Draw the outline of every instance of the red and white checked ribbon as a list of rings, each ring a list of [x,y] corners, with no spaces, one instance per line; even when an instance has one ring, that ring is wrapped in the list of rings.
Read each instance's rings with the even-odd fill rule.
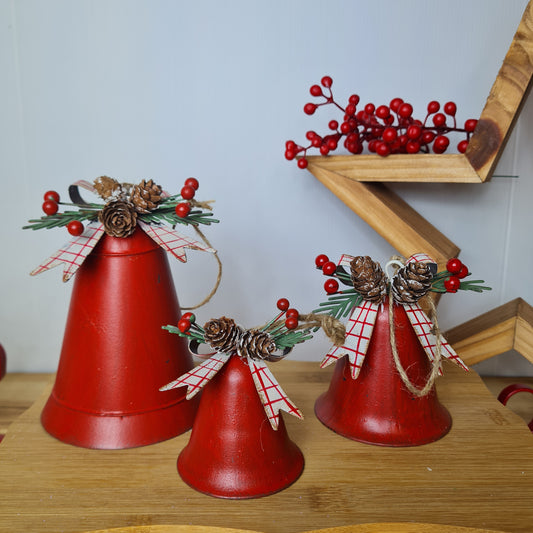
[[[352,378],[357,379],[364,361],[380,305],[365,300],[353,310],[347,322],[345,342],[343,346],[333,346],[321,362],[321,368],[326,367],[346,355],[348,357]],[[436,336],[432,333],[433,324],[419,305],[420,304],[404,304],[404,308],[426,354],[431,361],[435,360],[436,350]],[[464,370],[469,371],[467,367],[443,336],[439,334],[441,349],[441,355],[461,366]],[[425,254],[414,254],[405,262],[435,262]],[[354,256],[343,254],[337,265],[349,266]]]
[[[96,222],[89,222],[82,235],[75,237],[58,250],[29,274],[35,275],[62,264],[64,265],[63,276],[63,282],[69,281],[104,234],[103,224]],[[138,224],[146,234],[165,250],[182,262],[187,262],[185,248],[194,249],[214,253],[214,249],[194,239],[187,237],[168,227],[153,225],[138,221]],[[92,184],[84,180],[79,180],[70,187],[81,187],[96,194],[96,190]],[[168,192],[163,194],[168,196]]]
[[[290,414],[302,419],[303,415],[293,402],[289,399],[264,361],[251,359],[247,356],[246,361],[248,365],[257,391],[269,421],[273,429],[277,430],[279,423],[279,411],[283,410]],[[159,389],[164,391],[187,385],[186,399],[190,399],[200,391],[217,373],[232,356],[231,354],[217,353],[190,371]]]

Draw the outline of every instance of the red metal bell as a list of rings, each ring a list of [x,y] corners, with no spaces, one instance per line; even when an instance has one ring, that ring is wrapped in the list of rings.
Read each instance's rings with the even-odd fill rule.
[[[408,390],[402,380],[393,358],[389,334],[388,299],[380,307],[365,359],[357,379],[352,379],[347,358],[343,357],[337,362],[328,390],[318,398],[315,404],[315,414],[322,423],[337,433],[354,440],[372,444],[388,446],[414,446],[436,441],[447,433],[451,426],[451,415],[439,401],[434,386],[426,396],[417,397]],[[403,306],[394,304],[394,324],[397,349],[400,361],[411,383],[419,389],[423,388],[431,372],[431,364],[408,318]]]
[[[63,442],[87,448],[118,449],[142,446],[174,437],[191,428],[198,401],[186,401],[184,388],[162,393],[158,388],[193,367],[192,358],[183,339],[162,329],[163,325],[177,323],[180,317],[180,310],[165,252],[138,227],[132,236],[123,239],[104,235],[76,273],[56,379],[52,392],[42,412],[42,424],[49,433]]]
[[[179,456],[177,464],[178,471],[184,481],[196,490],[216,497],[239,499],[259,497],[277,492],[291,484],[300,476],[304,466],[303,454],[293,441],[289,439],[282,416],[277,431],[272,428],[258,395],[247,363],[234,354],[204,388],[189,442]]]

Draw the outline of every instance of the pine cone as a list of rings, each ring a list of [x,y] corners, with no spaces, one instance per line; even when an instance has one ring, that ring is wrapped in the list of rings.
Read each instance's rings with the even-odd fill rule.
[[[148,213],[156,208],[161,200],[162,187],[154,183],[152,179],[148,181],[142,180],[139,185],[134,185],[131,191],[130,200],[135,207],[136,211],[143,213]]]
[[[133,234],[135,230],[137,221],[137,214],[133,206],[128,202],[120,200],[112,200],[105,205],[103,209],[99,213],[99,221],[103,223],[105,232],[109,235],[116,237],[127,237]]]
[[[238,342],[237,351],[238,355],[242,357],[249,357],[256,360],[263,360],[270,361],[280,359],[277,357],[272,355],[276,350],[276,345],[271,336],[266,332],[255,330],[248,330],[243,333]]]
[[[204,325],[204,339],[212,348],[220,352],[231,354],[233,352],[237,349],[237,344],[242,332],[241,328],[235,323],[233,319],[225,317],[222,317],[218,319],[212,319]]]
[[[93,185],[101,198],[105,200],[116,194],[120,192],[122,188],[119,182],[114,179],[107,176],[102,176],[94,179]]]
[[[411,262],[398,270],[392,281],[392,291],[394,299],[399,303],[406,304],[411,304],[416,302],[430,291],[432,284],[433,274],[429,263],[419,262]]]
[[[355,290],[360,293],[363,299],[376,303],[380,303],[386,291],[387,282],[386,277],[379,263],[375,262],[368,256],[358,256],[353,259],[350,264],[351,270],[351,277]]]

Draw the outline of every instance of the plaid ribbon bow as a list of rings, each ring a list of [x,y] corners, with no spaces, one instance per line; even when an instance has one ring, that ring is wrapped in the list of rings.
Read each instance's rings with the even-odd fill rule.
[[[364,299],[361,304],[353,309],[346,326],[346,335],[344,345],[340,346],[333,346],[322,361],[320,367],[323,368],[335,362],[347,354],[352,378],[357,380],[364,361],[379,309],[382,303],[376,304]],[[433,324],[417,302],[413,304],[402,304],[414,330],[426,354],[431,361],[435,360],[436,350],[436,338],[433,332]],[[467,367],[444,337],[440,334],[441,354],[467,371]],[[416,254],[407,259],[406,264],[413,262],[435,262],[425,254]],[[350,263],[355,257],[343,253],[337,265],[349,267]]]
[[[29,275],[36,275],[59,265],[63,263],[63,282],[69,281],[104,234],[104,226],[99,222],[89,222],[82,235],[73,238],[33,270]],[[189,248],[214,253],[214,249],[200,242],[185,236],[176,231],[165,226],[154,226],[138,221],[138,225],[161,247],[182,262],[187,262],[185,248]],[[92,192],[96,192],[91,183],[81,180],[73,184],[73,186],[80,186]]]
[[[268,419],[273,429],[277,430],[279,423],[279,411],[282,410],[303,420],[303,415],[293,402],[289,399],[264,361],[247,357],[246,360],[256,388]],[[160,389],[162,391],[170,390],[182,386],[187,386],[186,399],[190,399],[198,393],[217,373],[233,355],[229,354],[218,352],[198,366]]]

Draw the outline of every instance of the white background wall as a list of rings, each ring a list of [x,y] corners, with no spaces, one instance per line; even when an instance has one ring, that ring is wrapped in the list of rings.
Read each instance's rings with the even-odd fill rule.
[[[106,174],[125,182],[151,178],[175,193],[189,175],[200,179],[199,199],[216,199],[215,214],[222,223],[206,229],[224,264],[223,282],[213,301],[197,312],[200,322],[226,313],[250,328],[273,316],[276,300],[283,295],[302,311],[308,311],[325,299],[322,275],[313,268],[317,253],[367,255],[384,263],[395,250],[307,172],[284,160],[284,142],[290,138],[303,142],[307,129],[324,132],[334,110],[307,117],[302,110],[310,86],[326,74],[333,76],[335,93],[343,103],[353,91],[365,102],[386,103],[397,95],[411,102],[421,117],[429,100],[456,100],[460,120],[479,116],[526,5],[526,0],[449,0],[441,3],[424,0],[237,1],[197,0],[193,2],[153,0],[0,0],[0,167],[3,198],[0,230],[3,258],[0,268],[0,341],[7,351],[9,371],[55,371],[73,282],[62,284],[59,268],[31,278],[27,273],[67,240],[66,229],[34,232],[20,230],[28,219],[40,216],[43,191],[54,188],[65,196],[70,182]],[[393,189],[462,249],[461,258],[495,289],[490,293],[445,295],[438,308],[444,330],[519,296],[533,304],[530,270],[533,259],[530,206],[533,190],[533,101],[527,102],[491,183],[480,185],[397,184]],[[216,263],[209,255],[191,251],[188,264],[171,262],[180,301],[184,306],[198,303],[215,283]],[[532,366],[516,354],[506,354],[480,365],[481,371],[502,374],[532,374]],[[329,344],[321,335],[293,351],[293,358],[319,361]]]

